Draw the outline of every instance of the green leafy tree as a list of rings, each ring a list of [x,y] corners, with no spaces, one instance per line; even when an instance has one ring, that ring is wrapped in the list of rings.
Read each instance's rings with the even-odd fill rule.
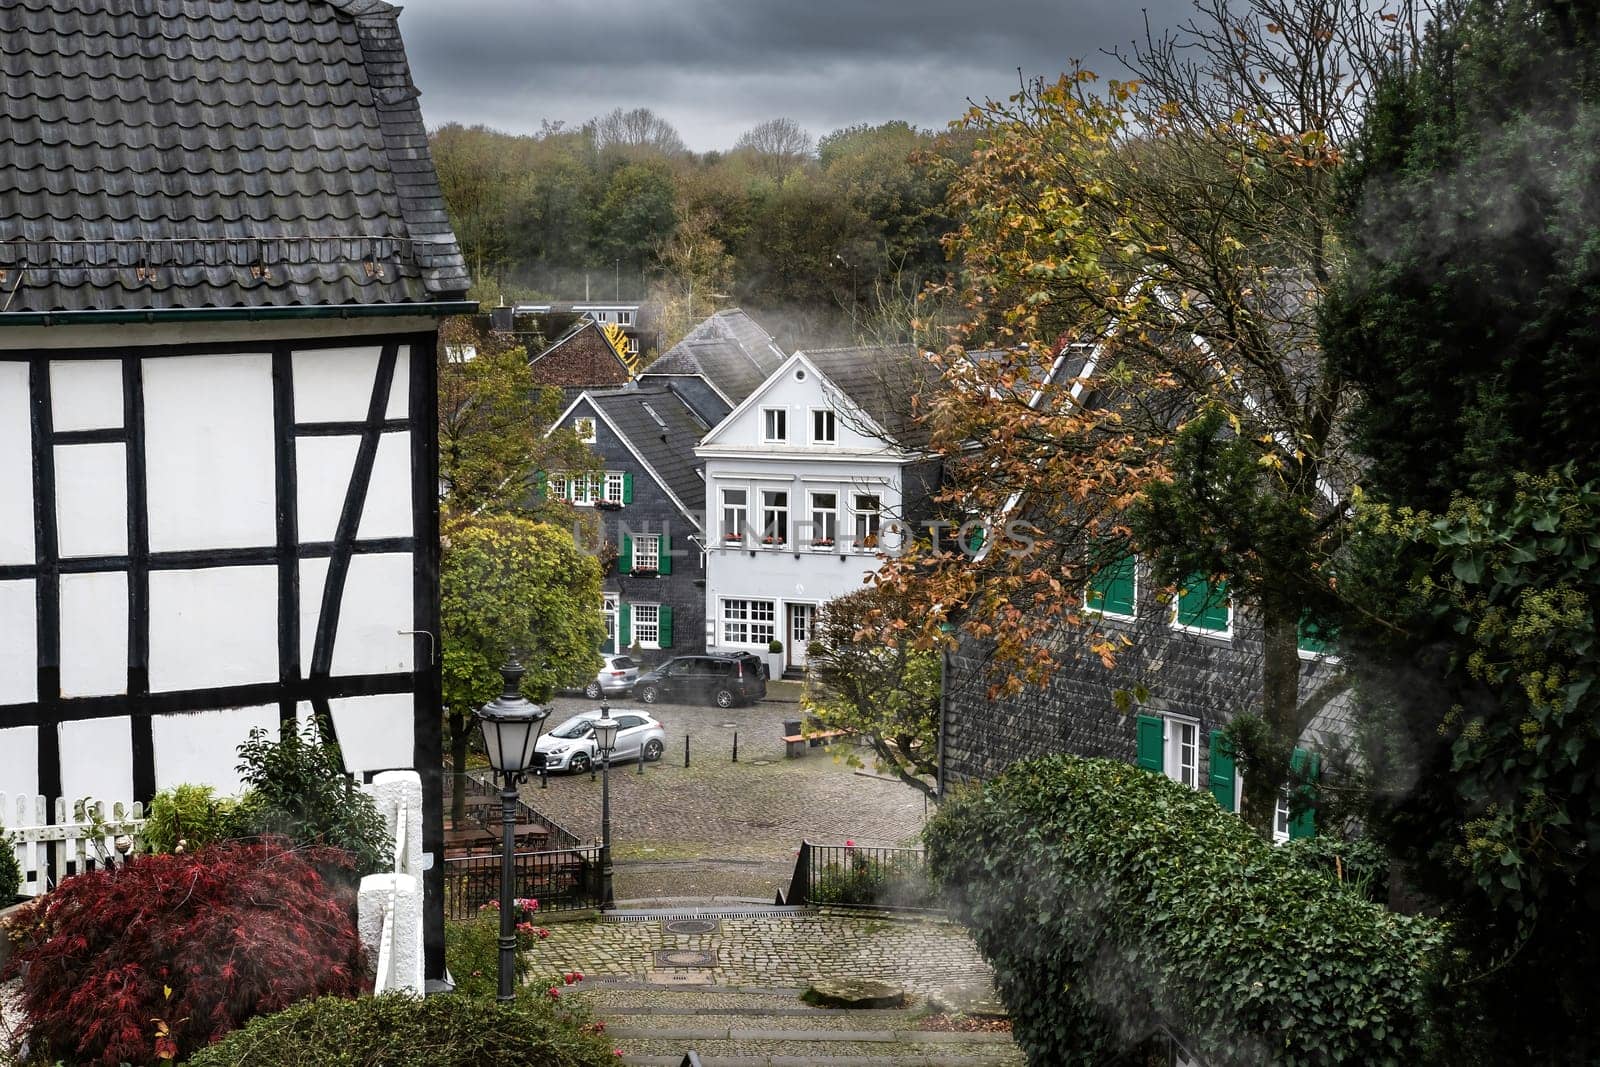
[[[581,551],[568,529],[515,516],[501,515],[456,520],[445,528],[441,575],[441,605],[445,718],[456,779],[452,803],[453,818],[459,823],[464,814],[464,772],[475,710],[501,693],[503,682],[498,669],[513,655],[527,668],[521,691],[532,701],[547,701],[558,688],[572,686],[599,669],[598,650],[605,636],[601,607],[601,568],[598,559]]]
[[[546,434],[567,404],[556,387],[536,387],[530,383],[525,350],[500,333],[480,337],[466,320],[451,320],[443,330],[438,364],[440,473],[446,510],[462,514],[497,513],[539,507],[551,519],[570,523],[571,513],[554,502],[540,502],[534,490],[534,475],[541,470],[587,471],[595,468],[595,457],[570,429]]]
[[[910,607],[905,598],[887,589],[867,588],[828,602],[821,608],[807,653],[808,682],[801,707],[819,728],[846,730],[870,746],[878,765],[929,796],[935,796],[937,738],[942,680],[940,652],[916,647],[917,630],[902,621]],[[859,766],[860,760],[853,752],[844,758]]]

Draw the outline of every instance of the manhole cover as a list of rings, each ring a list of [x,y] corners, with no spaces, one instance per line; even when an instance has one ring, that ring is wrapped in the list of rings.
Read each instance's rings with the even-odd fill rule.
[[[759,767],[771,765],[772,761],[764,759],[747,760],[748,765],[751,766]]]
[[[701,935],[715,933],[719,927],[718,921],[711,919],[681,919],[664,921],[663,930],[667,933],[683,935]]]
[[[739,725],[734,722],[725,722],[719,725],[724,728],[735,728]]]
[[[714,965],[715,957],[711,952],[688,950],[657,950],[654,955],[657,967],[708,967]]]

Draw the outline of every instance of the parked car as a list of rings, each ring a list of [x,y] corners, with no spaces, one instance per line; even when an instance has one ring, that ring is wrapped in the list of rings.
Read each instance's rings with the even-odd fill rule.
[[[586,773],[599,758],[592,724],[604,714],[599,709],[572,716],[539,738],[535,749],[545,755],[547,768],[552,772],[567,770]],[[632,709],[608,709],[619,725],[612,762],[642,758],[648,762],[660,759],[665,749],[664,724],[646,712]]]
[[[632,691],[639,673],[638,665],[627,655],[602,654],[603,666],[592,681],[584,688],[584,695],[591,699],[598,699],[603,695],[626,695]]]
[[[647,705],[663,701],[688,702],[705,702],[724,708],[761,699],[766,693],[766,671],[758,656],[746,653],[676,657],[638,676],[634,694]]]

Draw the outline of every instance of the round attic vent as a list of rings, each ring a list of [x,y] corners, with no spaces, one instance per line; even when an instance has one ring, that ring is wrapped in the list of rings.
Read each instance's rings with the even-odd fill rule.
[[[795,380],[800,381],[805,380],[806,374],[805,370],[803,369],[796,369],[794,376]]]

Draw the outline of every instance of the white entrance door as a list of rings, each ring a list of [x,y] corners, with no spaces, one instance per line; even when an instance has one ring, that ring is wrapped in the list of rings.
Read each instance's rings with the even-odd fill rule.
[[[815,611],[815,606],[804,604],[788,604],[787,608],[788,616],[788,639],[786,643],[786,663],[788,667],[804,668],[807,662],[806,649],[810,641]]]

